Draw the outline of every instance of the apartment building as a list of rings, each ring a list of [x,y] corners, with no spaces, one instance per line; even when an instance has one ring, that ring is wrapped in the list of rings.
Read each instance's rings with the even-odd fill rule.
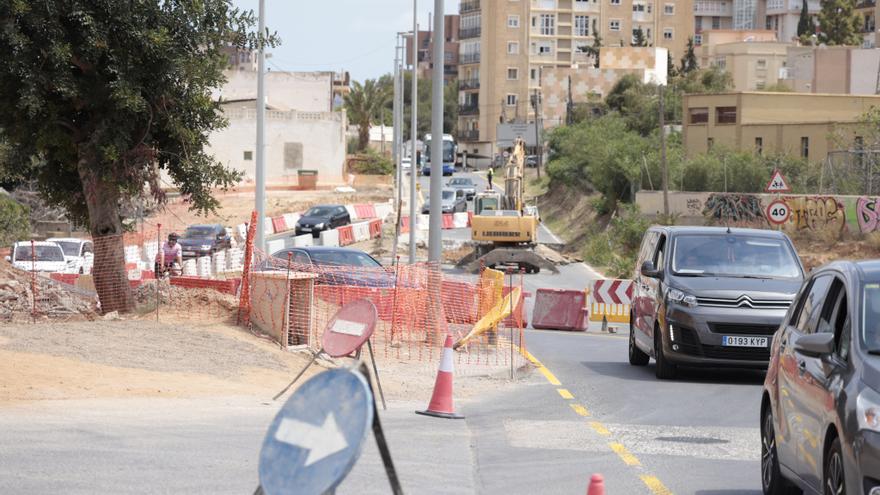
[[[469,153],[491,156],[495,153],[496,124],[515,121],[525,122],[534,120],[533,98],[541,92],[542,71],[556,68],[593,67],[593,62],[583,50],[594,45],[597,34],[605,47],[628,46],[632,43],[636,30],[640,29],[650,45],[665,48],[677,59],[684,53],[688,38],[693,35],[692,0],[503,0],[464,0],[460,2],[459,85],[459,139]]]
[[[714,48],[711,64],[727,72],[731,75],[734,91],[760,91],[770,86],[776,85],[786,73],[787,53],[790,44],[777,42],[737,42],[720,45]]]
[[[705,44],[705,30],[725,30],[748,31],[764,29],[772,31],[779,41],[790,42],[797,37],[797,27],[802,7],[802,0],[694,0],[694,20],[695,40],[697,44]],[[808,12],[813,16],[819,15],[820,7],[820,0],[808,0]]]
[[[797,28],[803,3],[803,0],[762,0],[764,3],[763,12],[758,13],[764,20],[764,28],[775,32],[779,41],[786,42],[791,42],[798,39]],[[808,11],[811,16],[817,16],[821,9],[820,0],[807,0]]]
[[[878,35],[876,25],[876,20],[880,12],[876,0],[862,0],[856,4],[856,10],[863,16],[863,25],[862,29],[863,41],[862,48],[873,48],[878,46]]]
[[[880,49],[874,47],[869,49],[841,46],[793,47],[788,48],[784,83],[796,92],[814,93],[853,94],[871,95],[877,93],[878,83],[880,79]]]
[[[880,105],[880,96],[832,95],[827,94],[737,92],[733,93],[689,95],[683,97],[683,114],[685,118],[682,137],[687,157],[706,152],[712,146],[724,146],[735,150],[768,153],[780,152],[814,161],[822,161],[834,147],[833,134],[854,127],[859,117],[873,106]]]
[[[444,79],[448,82],[456,79],[458,75],[459,36],[460,24],[459,15],[445,15],[444,20],[444,33],[445,37],[444,46]],[[420,80],[431,80],[434,63],[432,59],[433,55],[433,32],[429,30],[419,30],[417,48],[418,49],[417,60]],[[407,36],[405,54],[406,60],[404,65],[411,66],[412,56],[412,38]]]

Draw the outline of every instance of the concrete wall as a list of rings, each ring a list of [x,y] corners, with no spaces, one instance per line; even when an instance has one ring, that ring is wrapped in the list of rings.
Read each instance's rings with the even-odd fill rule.
[[[342,181],[345,156],[345,132],[346,120],[344,112],[328,112],[266,111],[266,174],[268,180],[295,177],[298,169],[318,170],[320,183]],[[245,173],[245,178],[253,179],[255,175],[255,154],[256,110],[239,108],[225,111],[230,126],[212,134],[209,141],[209,152],[222,163]],[[249,161],[245,159],[245,152],[251,152]]]
[[[328,112],[332,110],[332,94],[333,72],[291,72],[269,71],[265,78],[267,105],[280,110],[294,110],[310,112]],[[245,71],[224,71],[228,81],[220,88],[215,90],[212,96],[216,100],[228,101],[233,100],[255,100],[257,96],[257,72]]]

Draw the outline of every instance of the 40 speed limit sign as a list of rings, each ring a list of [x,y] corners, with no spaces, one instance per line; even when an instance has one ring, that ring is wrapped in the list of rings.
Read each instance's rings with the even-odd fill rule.
[[[790,209],[786,202],[776,199],[767,206],[766,215],[769,221],[774,224],[779,225],[783,224],[788,221],[791,213]]]

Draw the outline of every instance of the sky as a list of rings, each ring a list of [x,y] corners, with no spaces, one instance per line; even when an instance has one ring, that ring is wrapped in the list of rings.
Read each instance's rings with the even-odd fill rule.
[[[267,28],[278,33],[282,41],[282,45],[266,51],[272,55],[267,60],[267,68],[271,70],[302,71],[347,70],[354,80],[362,81],[367,78],[376,78],[393,70],[396,32],[412,30],[412,0],[265,0]],[[435,0],[418,0],[418,21],[420,30],[426,30],[429,14],[433,9]],[[233,4],[243,9],[253,10],[256,15],[259,5],[258,0],[233,0]],[[448,15],[458,11],[458,0],[444,0],[444,10]]]

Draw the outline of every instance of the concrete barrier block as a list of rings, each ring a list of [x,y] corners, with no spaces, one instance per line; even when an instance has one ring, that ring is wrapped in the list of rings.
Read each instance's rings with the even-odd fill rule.
[[[335,247],[339,246],[339,232],[335,229],[331,230],[325,230],[320,233],[320,240],[322,246],[328,246]]]
[[[345,207],[348,212],[350,216],[350,221],[354,221],[358,219],[358,213],[354,205],[345,205]]]
[[[370,239],[369,222],[360,222],[352,225],[353,233],[355,242],[360,242],[365,241]]]
[[[379,218],[384,222],[391,216],[393,212],[393,205],[389,203],[376,203],[374,207],[377,218]]]
[[[284,248],[285,244],[284,239],[277,239],[275,240],[267,241],[266,244],[267,254],[271,254],[276,252]]]
[[[314,240],[311,234],[306,234],[302,235],[293,237],[294,243],[292,244],[296,247],[305,247],[314,245]]]
[[[457,212],[453,214],[453,225],[455,229],[462,228],[468,228],[469,218],[468,212]]]

